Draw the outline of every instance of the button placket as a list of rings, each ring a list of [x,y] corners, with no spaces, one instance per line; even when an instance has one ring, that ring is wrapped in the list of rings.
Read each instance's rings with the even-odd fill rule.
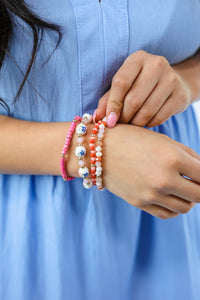
[[[96,107],[99,99],[105,92],[108,89],[114,74],[123,62],[126,57],[128,50],[128,20],[127,1],[122,0],[108,1],[102,1],[98,0],[93,2],[84,0],[71,0],[72,6],[73,4],[76,19],[78,44],[79,62],[80,91],[81,113],[88,112],[92,113]]]

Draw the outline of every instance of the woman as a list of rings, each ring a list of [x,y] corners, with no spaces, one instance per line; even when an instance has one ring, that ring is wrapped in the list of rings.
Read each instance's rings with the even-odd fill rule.
[[[37,32],[30,18],[38,22],[27,13],[25,19],[32,29],[19,18],[15,19],[14,33],[10,42],[10,57],[8,51],[1,68],[0,94],[10,109],[9,117],[5,104],[1,108],[1,143],[0,162],[1,174],[0,229],[1,235],[0,250],[0,291],[1,299],[46,299],[51,300],[70,299],[124,299],[148,300],[167,299],[199,299],[199,232],[200,226],[198,205],[192,208],[200,199],[199,175],[200,169],[199,156],[187,146],[198,152],[199,141],[198,130],[192,105],[180,114],[172,117],[163,124],[150,130],[128,124],[120,124],[106,132],[104,140],[104,183],[107,190],[100,192],[96,189],[84,190],[80,178],[67,183],[61,179],[59,167],[59,156],[70,122],[75,115],[94,111],[98,104],[98,99],[108,91],[113,77],[127,57],[138,50],[165,57],[171,64],[176,64],[194,55],[200,46],[199,29],[200,2],[196,0],[190,1],[143,1],[90,1],[86,0],[34,2],[37,14],[52,23],[61,25],[63,29],[62,41],[55,51],[54,32],[45,31],[37,56],[17,101],[13,102],[28,66],[32,47],[32,31]],[[66,165],[69,175],[77,177],[77,161],[73,154],[77,142],[73,138]],[[16,6],[16,1],[3,1],[8,3],[23,12],[25,8]]]

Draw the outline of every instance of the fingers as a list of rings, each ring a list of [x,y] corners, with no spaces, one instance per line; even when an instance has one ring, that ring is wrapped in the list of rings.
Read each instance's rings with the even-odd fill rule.
[[[139,206],[139,208],[152,215],[153,216],[160,218],[158,219],[163,219],[163,220],[171,218],[177,217],[179,214],[163,207],[159,205],[152,204],[150,205],[142,205],[141,209]]]
[[[110,93],[107,103],[107,105],[106,114],[108,118],[107,123],[108,127],[113,127],[119,118],[121,111],[123,107],[124,101],[125,96],[140,72],[141,72],[142,67],[142,63],[138,60],[134,59],[130,60],[126,59],[124,63],[117,73],[115,75],[112,82]]]
[[[173,115],[179,112],[181,112],[180,107],[180,102],[174,92],[167,100],[154,115],[149,121],[146,125],[149,127],[152,127],[157,126],[163,123]]]
[[[193,208],[195,204],[173,195],[162,195],[164,196],[159,196],[158,200],[154,202],[153,203],[153,204],[158,205],[171,211],[175,213],[182,214],[184,214],[188,212]]]
[[[131,121],[131,124],[139,126],[143,126],[147,125],[150,120],[158,113],[159,113],[160,108],[161,108],[167,99],[167,102],[173,90],[171,86],[168,85],[165,81],[161,80],[153,91],[149,96],[137,113],[134,116]]]
[[[183,153],[182,160],[180,156],[180,161],[177,167],[178,170],[180,174],[185,176],[189,178],[191,178],[191,180],[196,182],[200,184],[200,160],[193,157],[188,153],[184,152],[186,153]],[[192,152],[192,150],[187,150],[188,152]],[[200,192],[200,188],[199,186],[199,190]]]
[[[181,176],[180,177],[176,185],[173,190],[173,194],[187,201],[189,201],[193,203],[200,203],[200,186],[199,184]]]
[[[149,96],[157,85],[159,77],[159,73],[156,73],[153,77],[151,72],[145,68],[141,71],[141,72],[128,92],[124,100],[124,104],[123,109],[121,113],[120,120],[121,123],[129,123],[132,118],[141,107],[145,101]],[[152,109],[152,105],[151,103],[151,110],[155,111],[154,110],[156,109]]]

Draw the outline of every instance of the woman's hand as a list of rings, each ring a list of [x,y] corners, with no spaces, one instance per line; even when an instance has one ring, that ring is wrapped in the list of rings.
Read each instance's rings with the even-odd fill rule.
[[[102,119],[107,114],[109,127],[114,127],[117,120],[121,123],[130,123],[134,125],[151,127],[159,125],[166,121],[170,117],[185,110],[191,102],[191,93],[190,86],[184,76],[181,76],[181,72],[177,72],[175,68],[172,67],[164,57],[150,54],[142,50],[134,53],[129,56],[115,75],[112,81],[111,89],[100,99],[96,113],[96,120]]]
[[[191,149],[173,140],[166,136],[141,127],[122,124],[118,124],[115,128],[106,130],[104,141],[103,168],[104,172],[103,179],[106,188],[132,205],[141,209],[149,213],[154,216],[164,219],[175,217],[179,214],[187,213],[195,204],[200,202],[200,156]],[[187,176],[187,179],[182,176]]]

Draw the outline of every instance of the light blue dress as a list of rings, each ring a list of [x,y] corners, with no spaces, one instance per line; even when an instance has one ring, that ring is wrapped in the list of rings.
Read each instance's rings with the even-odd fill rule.
[[[0,175],[0,300],[189,300],[199,300],[200,290],[200,206],[196,206],[189,213],[170,220],[160,220],[132,206],[108,191],[100,192],[95,188],[84,190],[81,178],[67,183],[59,176]],[[177,63],[195,54],[200,45],[200,0],[153,0],[149,1],[141,0],[97,0],[28,0],[27,2],[43,17],[63,26],[64,35],[61,44],[46,65],[42,64],[55,47],[53,34],[46,34],[33,68],[19,100],[15,105],[11,103],[21,83],[22,75],[14,62],[7,57],[2,69],[0,79],[0,96],[6,99],[13,117],[25,120],[48,122],[71,121],[75,115],[81,115],[86,112],[93,113],[101,96],[108,90],[113,76],[128,55],[140,49],[156,54],[165,56],[171,64]],[[189,107],[185,112],[171,118],[165,124],[152,129],[166,134],[199,152],[199,136],[193,108]],[[16,26],[10,52],[22,71],[26,70],[32,42],[30,30],[19,21]],[[0,114],[7,114],[6,109],[1,105]],[[37,89],[38,95],[33,88]]]

